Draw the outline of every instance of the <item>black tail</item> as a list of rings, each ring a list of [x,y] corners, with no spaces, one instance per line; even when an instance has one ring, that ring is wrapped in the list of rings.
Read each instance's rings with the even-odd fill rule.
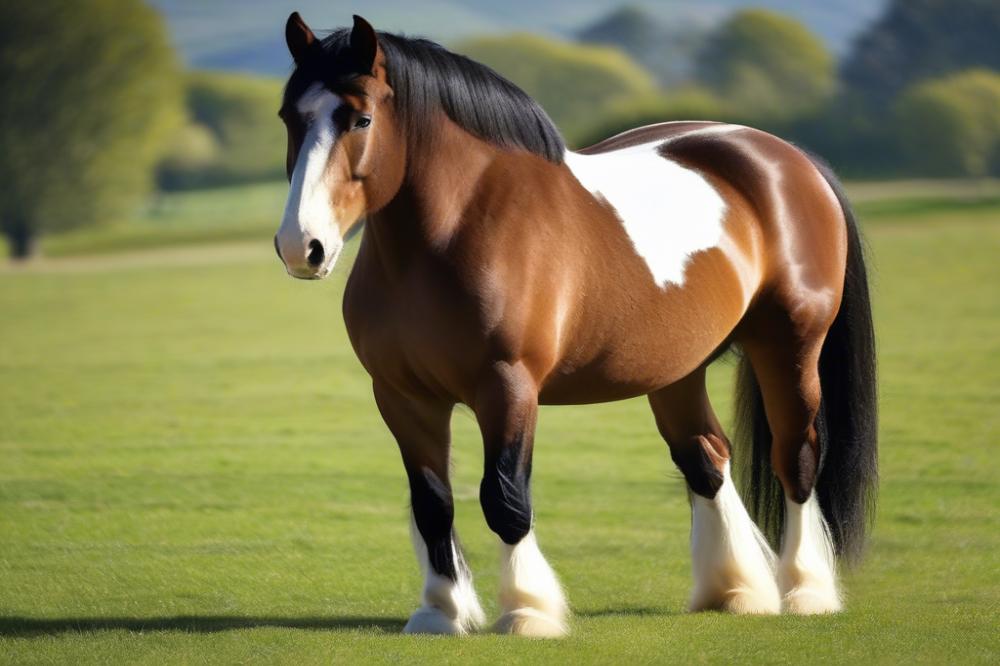
[[[877,401],[875,341],[863,244],[855,217],[841,185],[829,167],[813,156],[813,161],[836,194],[847,222],[848,241],[846,275],[841,306],[824,342],[819,363],[822,400],[816,427],[820,437],[821,459],[816,491],[823,514],[829,525],[836,553],[848,563],[858,561],[863,551],[866,535],[873,519],[877,487]],[[735,450],[742,468],[742,490],[750,512],[773,545],[778,546],[784,513],[784,494],[770,467],[771,434],[765,416],[761,391],[748,361],[744,356],[741,360],[737,388],[737,438],[742,440]]]

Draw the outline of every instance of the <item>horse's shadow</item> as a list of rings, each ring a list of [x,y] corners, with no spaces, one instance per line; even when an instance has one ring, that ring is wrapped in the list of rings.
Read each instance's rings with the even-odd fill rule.
[[[138,633],[176,631],[194,633],[213,633],[244,629],[265,628],[280,628],[323,631],[346,631],[357,630],[396,634],[401,632],[406,622],[405,618],[354,616],[308,617],[188,615],[153,617],[91,617],[35,618],[20,616],[0,616],[0,637],[23,637],[120,630]],[[578,610],[572,614],[585,618],[637,615],[642,616],[669,616],[681,614],[672,608],[623,607],[617,608]]]
[[[405,623],[405,619],[382,617],[349,616],[343,617],[282,617],[260,616],[207,616],[186,615],[158,617],[83,617],[61,618],[33,618],[17,616],[0,616],[0,637],[17,637],[117,630],[136,632],[176,631],[196,633],[212,633],[243,629],[262,628],[284,628],[308,630],[344,631],[351,630],[371,630],[389,633],[400,633]]]

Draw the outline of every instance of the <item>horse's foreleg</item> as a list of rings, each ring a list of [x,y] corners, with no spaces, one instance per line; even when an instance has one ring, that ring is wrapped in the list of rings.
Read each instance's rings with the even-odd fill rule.
[[[408,477],[411,495],[411,533],[416,553],[425,579],[421,606],[410,618],[403,631],[409,633],[464,634],[481,626],[485,619],[474,590],[471,576],[453,532],[454,508],[448,470],[451,405],[413,395],[403,395],[387,387],[375,384],[375,398],[382,416],[398,443]]]
[[[660,432],[669,445],[672,458],[684,475],[691,493],[692,519],[691,543],[694,586],[689,606],[694,611],[714,609],[738,613],[776,613],[780,611],[780,598],[774,576],[774,555],[746,511],[730,476],[730,446],[712,409],[705,387],[705,372],[703,367],[675,384],[648,396]]]
[[[561,636],[567,633],[567,605],[559,582],[538,547],[533,530],[533,516],[529,486],[534,432],[537,414],[537,387],[524,366],[499,363],[479,388],[474,406],[483,436],[485,451],[485,469],[480,491],[480,498],[487,524],[500,537],[501,569],[499,600],[503,614],[495,625],[498,632],[532,636]]]

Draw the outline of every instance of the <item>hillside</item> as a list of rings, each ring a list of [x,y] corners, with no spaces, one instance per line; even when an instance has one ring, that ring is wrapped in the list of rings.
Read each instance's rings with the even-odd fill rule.
[[[361,13],[381,29],[426,36],[446,43],[465,37],[525,30],[567,37],[625,3],[620,0],[552,0],[542,3],[532,0],[508,0],[500,4],[489,0],[421,0],[419,13],[414,11],[411,0],[374,0],[364,3],[332,3],[327,0],[218,0],[208,3],[197,0],[149,0],[166,16],[175,42],[187,63],[194,67],[244,71],[273,75],[286,74],[289,63],[282,36],[282,25],[290,12],[297,9],[315,27],[331,28],[348,23],[352,13]],[[669,2],[634,2],[671,26],[697,25],[702,27],[715,23],[735,8],[752,5],[781,11],[801,21],[823,37],[834,51],[842,52],[853,35],[879,14],[884,0],[705,0],[677,0]]]

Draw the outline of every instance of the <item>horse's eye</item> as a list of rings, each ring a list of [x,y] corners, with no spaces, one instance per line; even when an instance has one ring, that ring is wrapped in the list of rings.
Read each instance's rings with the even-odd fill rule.
[[[368,116],[360,116],[355,123],[354,128],[356,129],[360,129],[368,127],[371,123],[371,118]]]

